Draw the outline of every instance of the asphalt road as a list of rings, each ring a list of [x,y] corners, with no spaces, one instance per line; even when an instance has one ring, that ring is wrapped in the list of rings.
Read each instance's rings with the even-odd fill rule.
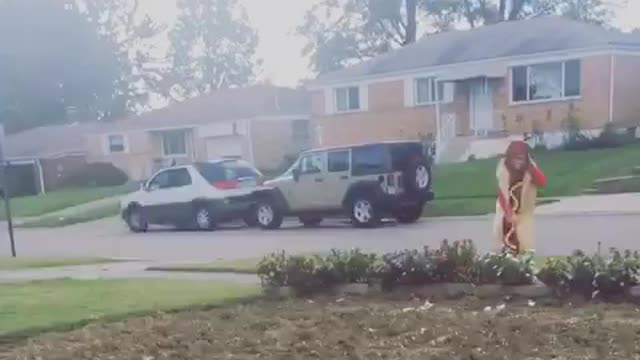
[[[467,238],[474,239],[481,251],[495,250],[491,232],[491,218],[486,216],[460,219],[424,219],[413,225],[386,224],[383,228],[367,230],[355,229],[340,221],[327,221],[318,229],[304,229],[295,222],[289,223],[280,231],[265,231],[231,226],[211,232],[193,232],[166,230],[155,230],[145,234],[131,234],[117,218],[56,229],[16,229],[17,253],[22,256],[95,256],[102,257],[135,258],[164,262],[205,261],[219,259],[251,258],[282,249],[292,252],[322,252],[334,248],[348,249],[356,246],[364,250],[381,252],[407,248],[420,248],[425,245],[436,246],[444,237],[451,240]],[[601,241],[603,250],[613,246],[623,248],[640,249],[640,215],[587,215],[575,216],[564,215],[560,216],[538,216],[536,224],[537,253],[543,255],[569,254],[573,249],[595,250]],[[10,254],[8,237],[3,230],[0,234],[0,255]]]

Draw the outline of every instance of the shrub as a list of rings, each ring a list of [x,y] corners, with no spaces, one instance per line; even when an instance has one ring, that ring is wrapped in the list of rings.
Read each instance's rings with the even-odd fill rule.
[[[473,268],[477,255],[476,248],[471,240],[454,241],[452,246],[446,239],[441,242],[440,249],[431,254],[426,254],[433,257],[435,263],[434,276],[437,282],[467,282],[471,281]],[[424,251],[428,252],[428,248]]]
[[[640,256],[637,251],[633,253],[628,249],[623,254],[615,248],[610,248],[610,257],[601,265],[603,265],[594,276],[593,283],[595,290],[594,295],[601,295],[605,297],[619,295],[623,294],[625,289],[630,286],[638,285],[640,262]]]
[[[499,254],[487,254],[475,260],[472,272],[472,282],[476,284],[496,284],[500,283],[499,280],[500,274],[502,270],[504,260],[504,256]]]
[[[128,180],[127,174],[110,163],[92,163],[83,165],[62,179],[60,184],[64,187],[94,187],[117,186],[126,184]]]
[[[568,290],[570,277],[569,268],[565,259],[557,258],[549,258],[535,276],[546,285],[561,290]]]
[[[334,283],[367,283],[372,276],[374,275],[375,271],[374,267],[376,263],[377,257],[375,254],[366,254],[357,249],[353,249],[349,251],[340,251],[335,249],[322,261],[327,264],[333,275]]]
[[[526,285],[533,284],[535,277],[534,256],[530,253],[516,257],[510,254],[503,254],[499,256],[502,258],[502,267],[498,275],[500,284],[511,286]]]
[[[604,268],[604,259],[599,255],[587,256],[582,251],[576,250],[567,260],[569,271],[569,287],[571,291],[587,296],[592,297],[594,290],[594,280],[595,276],[600,270]]]
[[[257,274],[260,278],[263,285],[272,286],[288,286],[287,277],[287,258],[284,251],[277,253],[273,253],[265,257],[258,263],[257,270]]]
[[[422,253],[417,250],[407,250],[385,254],[383,257],[384,264],[382,268],[379,272],[379,276],[383,283],[383,287],[388,288],[397,283],[412,285],[421,285],[435,282],[434,274],[435,266],[434,257],[428,256],[428,247]]]

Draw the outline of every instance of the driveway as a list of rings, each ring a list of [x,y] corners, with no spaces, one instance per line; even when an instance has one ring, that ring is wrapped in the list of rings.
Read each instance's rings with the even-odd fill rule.
[[[444,219],[424,219],[414,225],[402,225],[388,224],[382,228],[369,230],[354,229],[340,221],[328,221],[317,229],[304,229],[293,221],[278,231],[264,231],[239,227],[229,227],[209,233],[162,230],[155,230],[145,234],[131,234],[117,218],[56,229],[15,229],[18,254],[24,256],[59,256],[64,257],[87,256],[126,258],[137,258],[162,262],[207,261],[218,259],[234,259],[261,256],[269,252],[285,249],[289,252],[322,252],[334,248],[348,249],[354,247],[381,252],[406,248],[418,248],[425,245],[436,246],[443,238],[454,239],[470,238],[475,240],[481,251],[494,250],[491,232],[491,216]],[[640,215],[569,215],[537,216],[536,233],[538,254],[547,255],[567,254],[574,249],[596,250],[598,242],[602,242],[603,249],[613,246],[636,249],[640,249]],[[6,232],[0,231],[0,256],[10,253]]]

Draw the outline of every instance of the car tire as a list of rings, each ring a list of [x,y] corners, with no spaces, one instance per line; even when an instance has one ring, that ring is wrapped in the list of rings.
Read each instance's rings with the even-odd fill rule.
[[[358,228],[373,228],[379,226],[381,222],[381,218],[375,200],[370,196],[355,196],[351,202],[350,208],[351,218],[353,225]]]
[[[258,227],[259,225],[257,218],[257,214],[254,208],[255,207],[252,207],[243,218],[243,220],[247,226],[251,228]]]
[[[303,226],[309,228],[316,227],[321,223],[323,219],[320,217],[318,217],[300,216],[299,219]]]
[[[211,210],[206,206],[200,205],[195,207],[193,214],[194,218],[193,219],[193,224],[195,229],[201,231],[212,231],[215,227],[215,222]]]
[[[126,215],[126,221],[127,225],[131,231],[135,233],[140,233],[148,231],[148,223],[143,214],[139,206],[132,206],[127,210]]]
[[[283,220],[283,216],[282,214],[271,201],[261,201],[256,205],[255,210],[255,216],[259,226],[263,229],[267,230],[271,230],[278,229],[282,224]]]
[[[394,214],[394,216],[398,223],[404,224],[408,224],[415,223],[422,215],[423,205],[414,205],[412,206],[407,206],[400,209]]]

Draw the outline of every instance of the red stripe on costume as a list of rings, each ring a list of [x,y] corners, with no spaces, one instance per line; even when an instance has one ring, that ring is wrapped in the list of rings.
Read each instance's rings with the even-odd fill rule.
[[[534,185],[541,187],[543,187],[547,185],[547,179],[544,173],[536,165],[532,164],[531,164],[529,168],[529,171],[532,177],[532,181]]]

